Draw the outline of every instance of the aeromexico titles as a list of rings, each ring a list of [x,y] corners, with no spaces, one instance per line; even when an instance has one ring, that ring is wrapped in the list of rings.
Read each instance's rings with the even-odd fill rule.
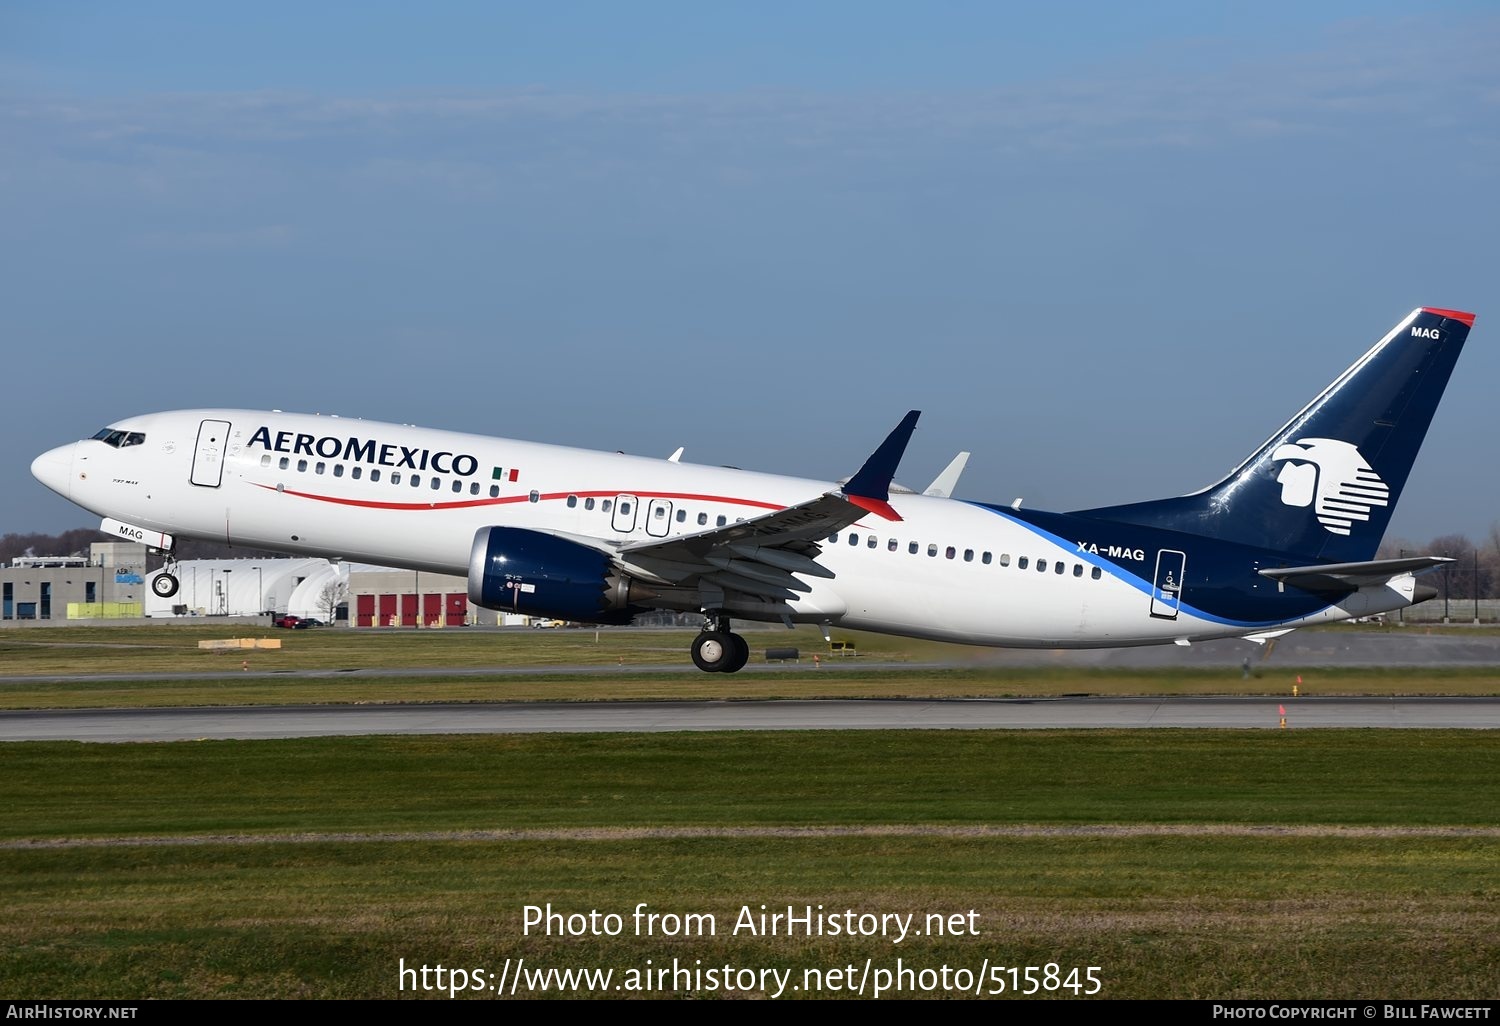
[[[850,479],[836,483],[682,463],[679,453],[660,459],[323,416],[223,409],[175,411],[132,417],[37,457],[31,469],[42,483],[103,518],[104,531],[145,541],[169,557],[152,584],[159,596],[176,593],[171,552],[180,536],[467,576],[470,599],[483,607],[574,621],[621,624],[647,608],[703,612],[706,626],[692,644],[692,658],[703,670],[733,672],[750,654],[731,619],[817,624],[992,646],[1105,647],[1242,637],[1261,641],[1300,626],[1400,609],[1434,593],[1416,578],[1445,561],[1437,557],[1373,558],[1470,328],[1473,314],[1430,307],[1416,309],[1219,482],[1197,493],[1060,514],[950,498],[965,453],[920,495],[891,483],[919,414],[910,412]]]

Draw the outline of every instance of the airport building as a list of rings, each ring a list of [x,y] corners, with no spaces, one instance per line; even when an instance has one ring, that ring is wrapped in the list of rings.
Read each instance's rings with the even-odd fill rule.
[[[146,581],[146,547],[140,543],[108,541],[92,543],[88,556],[18,556],[8,567],[0,568],[0,621],[26,622],[136,618],[143,616],[143,604],[148,591]]]
[[[185,560],[177,563],[178,592],[168,598],[155,595],[150,582],[163,571],[147,572],[147,546],[135,542],[105,541],[92,543],[88,556],[23,556],[0,570],[0,622],[10,625],[215,617],[256,617],[286,614],[361,627],[447,627],[471,624],[526,624],[528,617],[511,617],[469,604],[466,578],[302,557]]]

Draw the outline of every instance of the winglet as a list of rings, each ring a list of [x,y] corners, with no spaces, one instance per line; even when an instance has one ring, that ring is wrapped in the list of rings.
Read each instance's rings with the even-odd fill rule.
[[[958,480],[971,454],[966,451],[959,453],[944,470],[928,487],[923,493],[924,495],[945,498],[951,498],[956,488]]]
[[[915,427],[920,411],[909,412],[853,477],[844,485],[843,492],[847,500],[888,520],[897,521],[902,519],[889,504],[889,487]]]

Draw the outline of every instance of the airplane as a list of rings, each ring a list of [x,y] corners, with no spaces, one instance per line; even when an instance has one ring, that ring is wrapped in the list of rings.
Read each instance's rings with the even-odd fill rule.
[[[621,624],[649,608],[703,613],[705,626],[690,645],[693,663],[707,672],[734,672],[746,665],[750,649],[732,619],[837,627],[996,647],[1096,648],[1243,638],[1262,643],[1296,628],[1392,611],[1435,596],[1416,577],[1449,561],[1437,556],[1373,559],[1474,318],[1469,312],[1418,307],[1215,485],[1177,497],[1058,513],[950,498],[968,454],[963,452],[922,495],[893,482],[920,413],[911,411],[849,479],[829,482],[683,463],[681,449],[664,459],[319,415],[228,409],[184,410],[131,417],[36,457],[31,472],[46,486],[99,516],[105,533],[145,542],[167,560],[151,586],[163,598],[176,593],[174,541],[184,537],[468,577],[469,600],[485,608],[578,622]]]

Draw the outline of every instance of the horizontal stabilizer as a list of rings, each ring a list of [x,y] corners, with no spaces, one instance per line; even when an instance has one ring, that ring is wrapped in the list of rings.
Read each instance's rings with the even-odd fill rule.
[[[1449,557],[1421,556],[1415,557],[1268,569],[1259,570],[1260,575],[1283,584],[1313,591],[1344,591],[1383,584],[1399,576],[1422,573],[1455,561]]]

